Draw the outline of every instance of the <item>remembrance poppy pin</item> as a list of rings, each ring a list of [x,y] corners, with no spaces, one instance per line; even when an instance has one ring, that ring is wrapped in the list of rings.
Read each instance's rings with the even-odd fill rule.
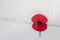
[[[37,14],[33,16],[31,20],[32,20],[33,24],[32,23],[32,27],[34,30],[39,32],[39,36],[41,37],[41,32],[46,30],[47,28],[47,21],[48,21],[47,17],[41,14]]]

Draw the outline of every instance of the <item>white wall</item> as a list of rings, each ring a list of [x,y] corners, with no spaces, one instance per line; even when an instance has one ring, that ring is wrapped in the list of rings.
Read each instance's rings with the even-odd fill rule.
[[[3,19],[7,20],[7,19],[11,20],[12,19],[16,19],[16,0],[0,0],[0,20]]]
[[[56,26],[60,26],[60,17],[59,19],[60,15],[60,0],[0,0],[0,21],[2,18],[2,20],[6,19],[4,20],[15,20],[19,21],[17,20],[22,21],[27,21],[31,22],[31,17],[35,14],[39,12],[42,13],[47,16],[49,20],[48,24],[51,25]]]
[[[57,26],[60,26],[60,17],[59,19],[60,15],[59,12],[60,14],[60,1],[58,0],[0,0],[0,36],[0,40],[60,40],[60,34],[59,30],[60,32],[60,27]],[[28,24],[23,23],[19,23],[15,22],[7,21],[10,20],[17,20],[19,22],[19,21],[22,22],[26,21],[27,22],[31,22],[31,17],[35,14],[37,13],[41,13],[47,16],[49,20],[48,24],[52,26],[48,26],[47,30],[43,32],[42,33],[41,39],[38,35],[39,35],[39,33],[33,30],[31,24],[30,24],[26,23]],[[2,20],[7,20],[5,21],[1,21]],[[55,28],[55,26],[56,26],[56,27]]]
[[[17,3],[17,20],[21,20],[30,21],[31,23],[31,19],[30,19],[34,14],[38,13],[38,11],[42,13],[47,16],[49,20],[48,24],[54,26],[60,26],[60,0],[18,0]]]

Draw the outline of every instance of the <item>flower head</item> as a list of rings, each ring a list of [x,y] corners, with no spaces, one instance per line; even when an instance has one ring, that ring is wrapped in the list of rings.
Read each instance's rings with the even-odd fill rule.
[[[32,22],[43,21],[41,22],[46,23],[48,21],[46,17],[45,16],[41,14],[38,14],[32,17]]]
[[[32,17],[33,26],[32,24],[32,27],[33,29],[40,32],[46,30],[47,29],[47,25],[46,22],[48,21],[46,17],[45,16],[41,14],[38,14]]]

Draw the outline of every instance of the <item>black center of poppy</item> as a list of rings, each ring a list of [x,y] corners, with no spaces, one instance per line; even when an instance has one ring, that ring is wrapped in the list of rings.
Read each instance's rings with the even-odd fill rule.
[[[42,23],[42,21],[38,21],[38,24],[41,25]]]

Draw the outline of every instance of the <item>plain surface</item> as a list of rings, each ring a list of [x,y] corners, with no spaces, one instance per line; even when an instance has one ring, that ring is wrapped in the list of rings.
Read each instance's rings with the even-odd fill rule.
[[[60,0],[0,0],[0,40],[60,40]],[[33,30],[31,24],[29,24],[29,21],[31,23],[31,17],[37,13],[41,13],[47,16],[49,20],[48,24],[51,25],[47,27],[49,28],[45,31],[43,32],[42,33],[41,39],[38,34],[39,34],[39,33]],[[14,22],[11,22],[12,21]],[[25,24],[26,23],[28,24]]]
[[[31,22],[31,17],[36,14],[39,13],[43,14],[43,15],[47,16],[48,20],[49,20],[48,23],[49,25],[54,26],[60,26],[60,0],[17,0],[17,20],[22,20]]]
[[[48,20],[49,20],[48,24],[54,26],[60,26],[60,17],[59,19],[60,15],[60,0],[0,0],[0,20],[7,20],[5,19],[12,20],[23,21],[27,21],[31,22],[31,17],[36,14],[39,13],[43,14],[43,15],[47,16]]]
[[[48,26],[47,30],[41,33],[41,37],[39,37],[39,32],[36,31],[32,29],[32,24],[19,23],[8,21],[0,21],[0,40],[60,40],[60,27],[50,26]]]

